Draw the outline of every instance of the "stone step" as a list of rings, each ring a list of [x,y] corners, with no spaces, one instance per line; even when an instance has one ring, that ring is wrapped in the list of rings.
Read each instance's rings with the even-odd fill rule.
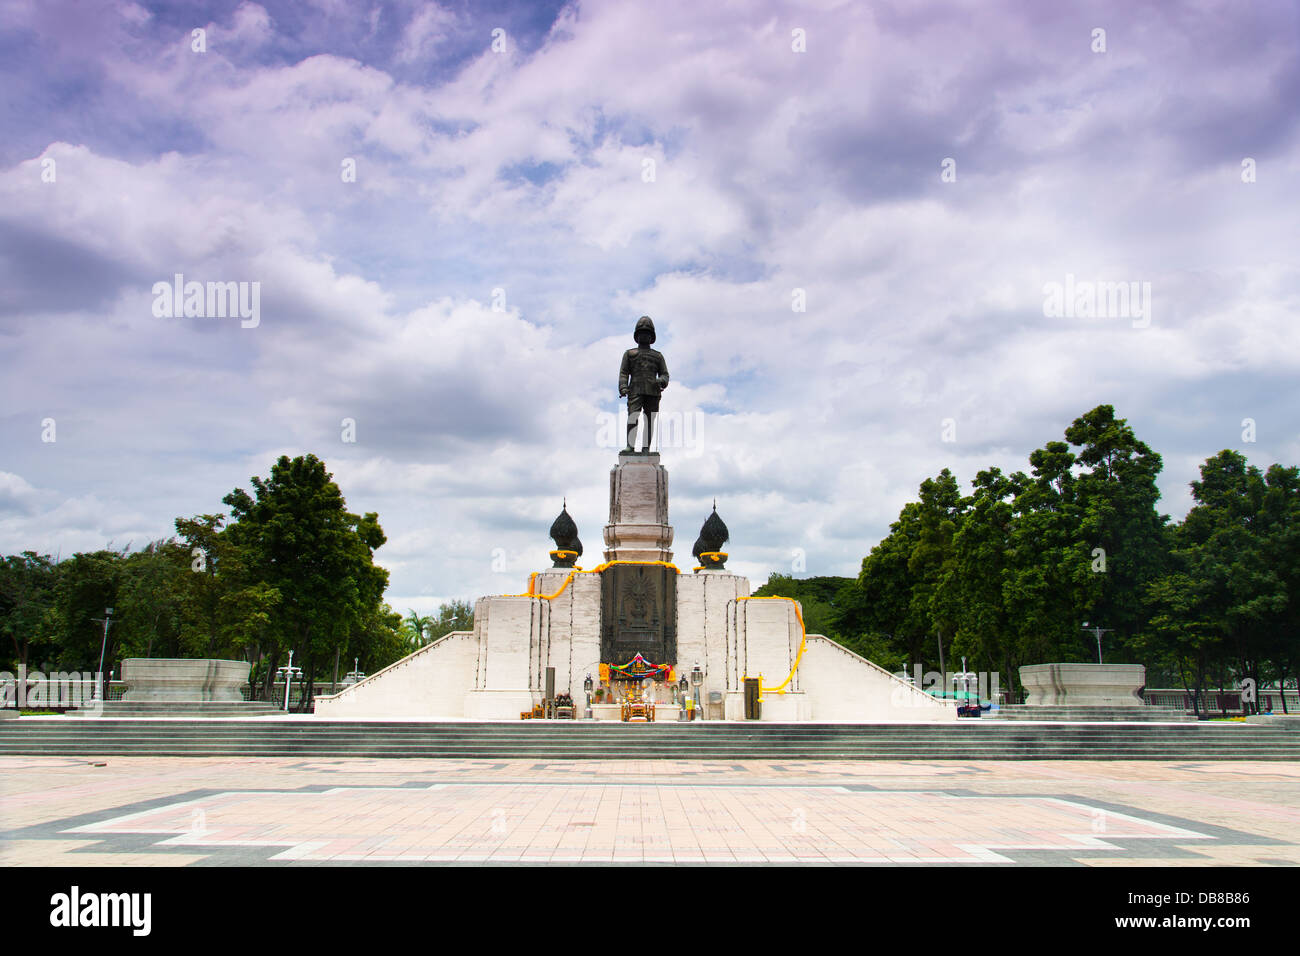
[[[1210,749],[1184,752],[1110,750],[1006,749],[987,751],[948,750],[923,753],[911,748],[872,750],[829,750],[791,753],[743,752],[725,748],[687,752],[668,749],[639,751],[635,759],[732,761],[751,760],[802,762],[818,760],[898,760],[935,761],[964,760],[1134,760],[1155,761],[1274,760],[1295,762],[1300,756],[1294,749],[1274,749],[1229,754]],[[342,748],[318,747],[298,749],[271,748],[264,751],[227,747],[196,748],[188,747],[154,747],[139,750],[88,747],[70,748],[60,752],[65,756],[137,756],[214,757],[379,758],[575,760],[628,759],[626,754],[559,748],[540,753],[533,749],[495,749],[486,752],[480,749]],[[40,755],[49,751],[0,748],[0,755]]]
[[[107,701],[101,705],[100,718],[121,717],[245,717],[277,715],[283,713],[276,705],[266,702],[226,702],[206,701],[184,702],[143,701],[139,702]],[[95,717],[94,712],[72,711],[69,716]]]
[[[1059,724],[1048,727],[990,721],[953,724],[832,725],[727,723],[665,724],[590,724],[579,722],[468,723],[366,722],[291,720],[190,720],[25,718],[0,725],[0,754],[154,755],[584,759],[822,759],[921,760],[1082,759],[1201,760],[1224,759],[1300,760],[1300,736],[1275,727],[1239,724],[1213,726],[1203,722],[1157,726],[1136,724]]]
[[[1100,721],[1111,722],[1195,722],[1197,718],[1182,711],[1139,706],[1128,707],[1118,706],[1048,705],[1021,705],[1005,705],[984,715],[989,719],[1004,720]]]
[[[626,745],[644,742],[683,744],[705,741],[748,741],[791,744],[846,740],[863,741],[879,740],[954,741],[1037,739],[1047,736],[1061,740],[1157,740],[1176,741],[1199,740],[1247,741],[1255,739],[1270,739],[1285,731],[1275,727],[1210,729],[1189,725],[1113,725],[1116,732],[1107,732],[1112,725],[1098,724],[1095,730],[1073,724],[1059,730],[1053,726],[1010,722],[995,731],[933,733],[905,730],[892,733],[840,733],[820,735],[786,734],[727,734],[659,735],[646,733],[633,735],[520,733],[489,731],[474,733],[417,732],[372,730],[364,732],[336,729],[288,729],[275,725],[274,718],[265,718],[265,729],[250,725],[251,721],[224,718],[205,727],[188,727],[182,719],[171,721],[178,726],[107,726],[95,721],[69,719],[65,723],[76,726],[49,729],[22,726],[29,721],[7,723],[0,731],[0,738],[45,736],[81,739],[106,738],[140,739],[149,736],[272,739],[383,739],[406,740],[439,739],[475,741],[518,740],[525,742],[569,741]],[[1174,729],[1197,728],[1191,733],[1177,733]]]
[[[790,725],[718,724],[706,727],[670,729],[644,724],[630,724],[621,729],[558,725],[522,727],[510,724],[482,724],[430,725],[415,723],[390,725],[334,722],[314,723],[261,718],[255,720],[151,719],[82,721],[66,718],[28,718],[6,725],[2,733],[52,733],[137,735],[157,731],[173,734],[232,734],[330,736],[335,735],[421,737],[439,736],[471,739],[516,738],[527,740],[576,739],[622,742],[637,739],[689,741],[703,739],[805,740],[907,736],[922,739],[968,739],[1049,733],[1058,737],[1104,738],[1145,737],[1160,734],[1200,738],[1231,734],[1233,739],[1276,733],[1277,727],[1236,722],[1226,723],[1192,722],[1159,727],[1143,724],[1107,725],[1076,723],[1045,728],[984,722],[977,725],[850,725],[805,729]]]

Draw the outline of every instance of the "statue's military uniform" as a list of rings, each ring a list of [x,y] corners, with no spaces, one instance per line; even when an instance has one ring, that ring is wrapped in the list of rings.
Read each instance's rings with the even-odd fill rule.
[[[633,448],[641,412],[646,412],[648,419],[646,449],[651,447],[655,419],[659,410],[660,397],[669,380],[669,375],[663,355],[648,345],[656,339],[653,323],[648,316],[642,316],[637,323],[633,338],[642,333],[648,333],[648,342],[635,348],[626,350],[622,360],[619,379],[619,395],[628,397],[628,431],[627,446],[629,450]]]

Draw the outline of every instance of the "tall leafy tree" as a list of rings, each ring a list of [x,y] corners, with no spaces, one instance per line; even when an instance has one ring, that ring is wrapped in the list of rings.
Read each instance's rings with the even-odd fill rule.
[[[411,645],[418,648],[427,644],[426,634],[431,622],[431,617],[427,615],[421,615],[412,608],[403,623],[409,633]]]
[[[962,521],[964,504],[956,478],[945,468],[936,476],[921,482],[918,501],[906,503],[889,533],[864,560],[855,588],[840,596],[841,609],[835,620],[867,656],[884,656],[891,666],[905,667],[913,663],[939,662],[945,641],[950,643],[955,629],[955,607],[945,599],[940,585],[953,568],[954,541]]]
[[[286,649],[295,649],[307,681],[306,694],[310,698],[318,668],[337,663],[351,638],[379,608],[387,581],[387,571],[373,563],[373,554],[386,540],[375,513],[358,516],[347,511],[345,499],[322,462],[312,454],[293,459],[283,456],[273,465],[269,479],[252,477],[253,494],[237,488],[223,499],[236,520],[227,530],[251,578],[275,590],[278,601],[275,617],[279,640],[266,673],[273,673]]]
[[[55,663],[62,670],[97,671],[102,654],[105,678],[115,667],[124,635],[120,627],[110,626],[105,634],[104,622],[107,607],[116,609],[125,563],[123,552],[106,549],[90,553],[79,553],[60,563],[55,598],[48,620],[56,632],[59,647]]]
[[[1171,654],[1194,694],[1197,710],[1212,670],[1225,682],[1229,674],[1255,679],[1257,687],[1266,680],[1283,679],[1294,673],[1300,653],[1296,633],[1300,613],[1300,471],[1274,464],[1265,475],[1238,452],[1225,450],[1203,463],[1200,480],[1191,483],[1195,504],[1173,536],[1172,569],[1148,587],[1147,597],[1152,619],[1150,643]]]
[[[956,479],[946,467],[934,478],[923,481],[919,489],[918,532],[916,544],[908,561],[908,571],[912,578],[912,602],[914,620],[924,621],[927,634],[933,636],[942,670],[949,670],[945,641],[952,642],[959,607],[946,599],[941,586],[944,578],[952,573],[955,563],[954,541],[963,520],[965,504]]]
[[[0,563],[0,632],[13,652],[13,670],[19,665],[30,666],[33,655],[38,659],[52,647],[51,636],[44,621],[54,602],[58,572],[55,563],[49,556],[27,551],[19,555],[6,556]]]
[[[1084,618],[1112,629],[1113,657],[1121,660],[1145,622],[1145,593],[1149,584],[1165,571],[1168,556],[1164,528],[1168,518],[1158,513],[1156,506],[1160,496],[1156,481],[1162,467],[1162,457],[1137,438],[1125,420],[1116,417],[1112,405],[1101,405],[1075,420],[1065,433],[1068,442],[1079,448],[1075,461],[1082,469],[1075,483],[1078,524],[1078,555],[1073,567],[1074,591],[1083,601],[1078,613]]]
[[[1008,536],[1002,600],[1008,609],[1008,628],[1020,661],[1030,663],[1084,659],[1079,635],[1081,596],[1077,591],[1079,567],[1090,559],[1078,536],[1079,514],[1073,454],[1065,442],[1054,441],[1030,454],[1030,474],[1017,473],[1010,481],[1016,493],[1012,503],[1012,522]]]
[[[122,656],[158,657],[181,656],[180,640],[188,579],[188,551],[176,540],[158,540],[125,558],[114,626],[120,629]]]
[[[953,541],[953,563],[941,581],[939,601],[951,608],[956,627],[953,652],[968,657],[983,670],[1004,674],[1014,694],[1021,650],[1013,639],[1010,624],[1017,607],[1007,601],[1005,584],[1008,572],[1007,554],[1011,539],[1013,512],[1012,502],[1017,492],[1017,481],[993,468],[977,473],[972,493],[964,503],[965,517]]]

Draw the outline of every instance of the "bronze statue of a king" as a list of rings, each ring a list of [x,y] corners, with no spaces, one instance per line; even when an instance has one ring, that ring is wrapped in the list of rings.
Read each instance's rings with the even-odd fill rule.
[[[669,382],[669,375],[663,355],[650,346],[657,340],[654,325],[649,316],[641,316],[637,322],[633,334],[638,347],[626,350],[622,359],[619,378],[619,394],[628,399],[627,452],[640,453],[636,439],[641,412],[646,412],[647,421],[645,451],[650,452],[653,447],[653,435],[662,392]]]

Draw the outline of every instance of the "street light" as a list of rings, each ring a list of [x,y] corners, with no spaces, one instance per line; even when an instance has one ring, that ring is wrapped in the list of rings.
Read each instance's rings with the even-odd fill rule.
[[[695,705],[695,709],[699,716],[699,719],[703,720],[704,716],[701,699],[701,688],[704,678],[704,673],[698,661],[694,664],[691,674],[691,682],[694,688]]]
[[[962,671],[953,675],[954,691],[954,696],[956,696],[956,684],[960,681],[962,685],[964,705],[958,704],[959,708],[963,706],[969,708],[969,686],[971,681],[975,681],[978,688],[978,675],[967,670],[966,665],[966,659],[963,655],[962,660]]]
[[[1113,631],[1114,629],[1096,626],[1090,627],[1088,622],[1083,622],[1081,629],[1085,631],[1089,631],[1093,632],[1097,643],[1098,655],[1098,664],[1103,663],[1102,656],[1101,634],[1107,632]]]
[[[301,668],[293,666],[292,662],[294,651],[289,650],[288,664],[277,669],[277,673],[283,676],[285,680],[285,696],[284,711],[288,713],[291,693],[291,687],[292,679],[296,676],[301,676],[302,672]]]
[[[106,650],[106,642],[112,615],[114,610],[111,606],[105,609],[105,618],[101,619],[91,619],[97,621],[102,621],[104,626],[99,665],[96,675],[101,700],[106,699],[107,694],[104,685],[103,669]]]

